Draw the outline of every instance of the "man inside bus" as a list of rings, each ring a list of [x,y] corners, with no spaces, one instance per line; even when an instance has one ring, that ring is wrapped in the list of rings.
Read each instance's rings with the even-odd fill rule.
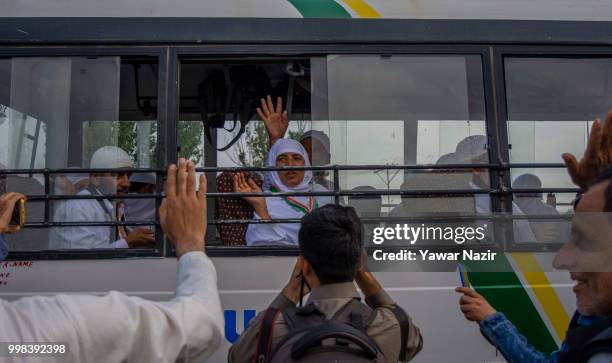
[[[376,343],[383,354],[386,362],[406,361],[411,359],[422,349],[422,339],[419,329],[401,308],[395,305],[393,300],[385,291],[372,273],[368,272],[362,260],[363,254],[361,234],[362,228],[361,222],[353,208],[333,205],[327,205],[313,211],[302,218],[299,236],[299,247],[300,255],[287,284],[269,306],[283,311],[291,307],[295,307],[301,299],[301,276],[305,281],[305,285],[312,288],[305,309],[315,309],[329,319],[354,299],[360,300],[360,296],[354,285],[355,281],[364,295],[367,305],[374,310],[374,318],[362,328]],[[230,348],[228,362],[252,362],[258,349],[259,329],[266,312],[262,312],[254,318],[235,344]],[[271,351],[278,345],[282,338],[288,334],[289,326],[282,313],[278,315],[273,323]],[[403,315],[403,332],[394,309]]]
[[[577,282],[573,290],[576,296],[577,308],[568,330],[566,338],[560,349],[548,356],[531,346],[512,323],[501,313],[496,311],[481,295],[469,288],[459,287],[455,290],[463,295],[460,300],[460,308],[466,319],[478,323],[484,336],[500,350],[506,359],[511,362],[550,362],[554,363],[579,362],[595,363],[612,362],[612,270],[609,262],[612,258],[612,221],[610,217],[612,210],[612,112],[609,112],[603,131],[599,119],[594,122],[584,156],[579,162],[572,154],[563,154],[563,158],[567,166],[568,172],[573,182],[585,191],[575,206],[575,215],[572,225],[572,237],[556,254],[553,263],[553,268],[569,270],[571,279]]]
[[[23,298],[13,302],[0,300],[1,342],[37,342],[59,346],[64,343],[66,353],[51,359],[55,361],[70,362],[202,362],[212,355],[223,339],[223,315],[218,293],[216,270],[211,260],[206,256],[204,248],[207,225],[206,180],[202,173],[199,180],[200,190],[196,191],[195,163],[181,159],[177,165],[171,165],[168,169],[166,196],[159,211],[161,227],[174,245],[178,262],[177,285],[174,299],[167,302],[154,302],[113,291],[103,296],[81,295],[37,296]],[[16,200],[24,196],[15,193],[0,196],[0,234],[17,230],[8,226]],[[18,355],[11,357],[5,355],[1,362],[21,362],[24,358]]]
[[[454,155],[454,161],[458,164],[488,164],[488,159],[487,138],[483,135],[472,135],[465,138],[458,143]],[[536,242],[535,236],[528,221],[523,219],[518,219],[513,222],[514,238],[516,242]],[[487,168],[479,168],[475,167],[471,169],[472,177],[468,187],[475,190],[489,188],[489,173]],[[474,211],[476,214],[489,215],[492,213],[491,204],[491,199],[489,194],[474,194]],[[525,215],[516,203],[512,201],[512,214],[518,216]]]
[[[75,226],[71,227],[57,227],[53,229],[49,243],[51,249],[82,249],[105,248],[150,248],[154,246],[153,232],[147,229],[139,228],[128,233],[124,226]],[[57,222],[113,222],[122,220],[123,216],[118,214],[114,204],[106,199],[75,199],[61,202],[56,215],[63,217],[53,219]],[[87,187],[76,195],[103,195],[124,194],[128,192],[130,185],[128,173],[95,172],[90,174],[90,183]],[[115,146],[104,146],[95,151],[91,159],[90,168],[98,169],[133,168],[131,159],[125,151]]]

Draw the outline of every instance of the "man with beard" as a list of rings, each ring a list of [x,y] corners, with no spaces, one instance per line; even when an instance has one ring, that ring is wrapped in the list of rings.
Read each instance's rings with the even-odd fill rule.
[[[128,233],[123,226],[74,226],[72,227],[57,227],[53,230],[50,242],[50,249],[82,249],[105,248],[149,248],[154,246],[154,240],[152,231],[145,229],[136,229]],[[76,199],[62,202],[58,208],[63,212],[55,214],[65,216],[65,220],[54,220],[58,222],[114,222],[118,220],[115,205],[107,199]],[[126,194],[130,188],[129,173],[94,172],[90,174],[90,184],[76,195],[103,195]],[[90,168],[98,169],[132,168],[132,162],[128,154],[120,148],[113,146],[104,146],[97,150],[91,158]]]

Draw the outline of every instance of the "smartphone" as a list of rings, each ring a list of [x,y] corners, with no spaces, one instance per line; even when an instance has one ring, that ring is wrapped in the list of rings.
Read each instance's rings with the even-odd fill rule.
[[[469,280],[467,271],[464,265],[460,263],[458,265],[458,270],[461,283],[462,286],[464,287],[471,288],[471,285]]]
[[[19,199],[16,203],[13,212],[9,225],[13,226],[17,226],[21,227],[25,224],[26,220],[26,203],[25,199]]]

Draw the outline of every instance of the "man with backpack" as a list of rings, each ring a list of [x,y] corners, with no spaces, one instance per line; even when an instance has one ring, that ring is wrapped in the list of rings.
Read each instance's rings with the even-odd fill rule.
[[[228,357],[229,362],[319,362],[388,362],[409,361],[422,349],[422,338],[419,330],[402,308],[396,305],[372,274],[366,271],[362,262],[363,253],[361,238],[362,224],[353,208],[333,205],[327,205],[311,212],[302,218],[299,236],[299,247],[300,255],[288,283],[267,309],[256,316],[230,350]],[[303,295],[310,290],[310,295],[304,307],[296,307]],[[357,283],[365,297],[365,304],[360,301],[360,296],[352,281]]]

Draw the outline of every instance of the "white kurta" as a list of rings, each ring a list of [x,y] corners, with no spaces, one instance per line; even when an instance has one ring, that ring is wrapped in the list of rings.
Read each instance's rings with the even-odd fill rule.
[[[153,302],[114,291],[104,296],[70,295],[59,295],[52,297],[30,297],[11,302],[0,300],[0,342],[28,342],[67,343],[69,354],[60,359],[22,358],[1,358],[1,362],[76,362],[80,363],[95,362],[202,362],[214,352],[221,342],[224,322],[218,293],[216,272],[211,260],[203,252],[191,252],[182,256],[178,262],[176,297],[169,302]]]
[[[53,229],[50,235],[49,245],[50,249],[84,249],[107,248],[129,248],[128,244],[123,238],[116,241],[110,241],[114,236],[115,226],[79,226],[77,227],[57,227]],[[56,222],[112,222],[115,211],[113,205],[107,200],[103,200],[110,214],[103,208],[97,200],[91,199],[83,199],[81,200],[69,200],[60,202],[55,210],[55,214],[53,220]],[[92,195],[88,190],[83,190],[76,195]]]
[[[272,245],[281,246],[298,246],[298,235],[300,227],[300,223],[268,223],[266,224],[249,224],[246,235],[246,242],[248,246],[268,246]],[[291,207],[280,197],[266,197],[267,209],[271,219],[301,219],[305,214]],[[332,197],[320,196],[315,198],[319,207],[332,203]],[[328,190],[317,184],[313,184],[313,192],[323,192]],[[262,219],[255,212],[254,219]]]

